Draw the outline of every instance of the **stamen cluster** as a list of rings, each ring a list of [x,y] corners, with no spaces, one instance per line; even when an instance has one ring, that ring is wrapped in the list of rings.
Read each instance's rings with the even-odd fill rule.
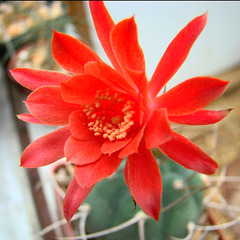
[[[87,115],[86,116],[89,121],[88,126],[90,131],[93,131],[95,136],[101,136],[112,141],[125,138],[130,128],[134,125],[133,116],[136,113],[133,109],[134,102],[129,100],[125,102],[125,97],[120,93],[114,92],[110,92],[108,88],[104,93],[101,89],[97,91],[95,97],[94,102],[90,104],[84,106],[83,112]]]

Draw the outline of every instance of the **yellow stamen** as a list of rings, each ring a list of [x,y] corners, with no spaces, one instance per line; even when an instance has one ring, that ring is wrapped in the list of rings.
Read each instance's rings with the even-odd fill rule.
[[[88,126],[90,131],[93,131],[94,136],[101,136],[106,139],[113,141],[119,139],[124,139],[127,135],[129,130],[134,123],[132,119],[135,112],[133,109],[134,102],[131,101],[123,102],[125,99],[118,93],[111,94],[110,90],[108,88],[105,92],[101,90],[97,91],[93,103],[83,106],[83,113],[85,113],[89,120]],[[116,110],[116,116],[113,115]]]

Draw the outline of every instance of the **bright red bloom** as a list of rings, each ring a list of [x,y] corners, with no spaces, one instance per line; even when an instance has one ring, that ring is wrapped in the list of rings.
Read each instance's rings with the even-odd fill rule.
[[[52,54],[57,63],[70,73],[69,75],[55,72],[18,68],[13,70],[12,74],[19,83],[33,91],[25,102],[30,114],[23,114],[18,117],[26,122],[54,125],[63,127],[38,139],[28,146],[23,153],[20,164],[24,167],[37,167],[49,164],[63,157],[75,165],[74,177],[67,191],[64,204],[66,220],[70,220],[73,215],[97,182],[109,176],[115,172],[124,158],[127,157],[124,173],[125,180],[131,194],[136,202],[145,213],[157,220],[160,212],[162,187],[159,167],[151,151],[152,148],[157,148],[173,160],[185,167],[204,174],[213,174],[217,168],[217,164],[197,146],[184,137],[172,131],[170,126],[171,122],[190,125],[199,125],[216,123],[226,116],[229,110],[217,111],[204,110],[202,109],[224,92],[228,82],[209,77],[197,77],[187,80],[159,96],[160,91],[181,66],[186,58],[193,44],[205,26],[207,19],[207,14],[198,17],[191,21],[173,40],[162,57],[150,81],[146,77],[144,56],[138,42],[137,27],[134,18],[125,19],[115,25],[102,1],[90,1],[90,8],[98,37],[104,49],[114,68],[106,64],[90,49],[79,41],[65,34],[54,31],[52,42]]]

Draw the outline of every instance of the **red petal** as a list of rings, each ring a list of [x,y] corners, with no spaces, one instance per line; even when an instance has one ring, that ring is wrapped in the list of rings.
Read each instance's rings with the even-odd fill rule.
[[[50,133],[39,138],[30,144],[24,151],[21,158],[21,166],[27,168],[34,168],[44,166],[52,163],[64,157],[64,147],[65,143],[70,136],[71,134],[68,127],[64,127],[54,131]]]
[[[37,89],[29,95],[25,103],[28,109],[32,115],[42,121],[50,124],[59,125],[63,125],[68,124],[70,114],[74,111],[79,109],[79,107],[81,106],[68,103],[67,103],[63,100],[61,95],[60,92],[60,87],[49,86],[45,86]]]
[[[124,175],[126,183],[129,189],[132,196],[136,202],[141,208],[144,212],[153,218],[158,221],[161,206],[162,184],[160,171],[156,161],[151,151],[145,149],[143,145],[139,148],[139,152],[129,156],[124,170]]]
[[[173,139],[158,147],[160,151],[161,151],[170,158],[179,164],[185,167],[186,168],[205,174],[211,174],[215,173],[215,172],[218,167],[215,161],[211,158],[205,153],[196,145],[184,137],[177,133],[173,133]]]
[[[109,66],[103,62],[90,62],[85,65],[85,71],[86,73],[95,77],[102,80],[105,83],[111,87],[117,88],[115,87],[117,86],[120,90],[121,91],[122,90],[128,93],[134,97],[136,97],[137,91],[137,89],[134,83],[124,78]]]
[[[104,83],[100,80],[94,77],[87,75],[79,75],[71,78],[69,81],[61,83],[61,93],[63,97],[64,100],[70,103],[81,104],[86,104],[90,103],[94,100],[96,93],[98,90],[102,90],[106,91],[106,89],[110,87]]]
[[[145,72],[142,72],[129,69],[126,69],[127,72],[130,77],[138,87],[139,91],[142,93],[143,97],[143,99],[146,103],[147,106],[148,96],[148,81]]]
[[[169,120],[172,122],[180,124],[191,125],[202,125],[213,124],[218,122],[228,115],[227,114],[231,111],[231,109],[227,109],[225,110],[216,111],[206,110],[200,110],[193,113],[192,114],[175,116],[169,116]]]
[[[136,135],[133,137],[131,142],[125,147],[121,150],[118,156],[118,157],[123,158],[132,154],[138,152],[139,145],[141,140],[143,136],[146,125],[147,124],[143,125]]]
[[[102,154],[100,148],[101,150],[101,143],[97,142],[97,137],[95,141],[82,141],[77,139],[73,137],[70,137],[66,142],[64,150],[67,161],[69,161],[75,164],[81,165],[88,164],[94,162],[99,159],[99,158]]]
[[[156,99],[155,106],[157,108],[167,108],[169,115],[182,115],[194,112],[206,106],[223,93],[228,83],[228,82],[216,78],[206,77],[194,77],[196,78],[189,79],[179,84],[162,95]]]
[[[89,1],[89,4],[93,20],[98,37],[104,50],[112,64],[115,69],[120,73],[122,73],[122,71],[114,54],[110,42],[110,33],[115,24],[107,10],[103,2],[104,1]]]
[[[166,109],[159,109],[155,111],[154,112],[149,120],[146,128],[145,135],[146,148],[149,149],[156,147],[172,139],[171,133],[172,133],[169,123]]]
[[[48,123],[46,123],[41,121],[34,117],[30,114],[26,113],[22,113],[24,114],[17,115],[18,118],[23,121],[36,124],[42,124],[44,125]]]
[[[78,209],[88,195],[91,191],[93,187],[94,186],[92,186],[88,188],[81,188],[74,177],[68,187],[65,197],[64,202],[64,213],[65,217],[68,222],[70,221],[72,217]]]
[[[121,67],[126,74],[126,69],[129,69],[142,72],[145,72],[145,64],[144,55],[142,50],[138,42],[137,30],[137,26],[133,17],[132,18],[126,19],[120,22],[116,25],[113,28],[111,32],[110,39],[113,51]]]
[[[89,187],[93,185],[103,179],[110,176],[111,175],[117,170],[119,166],[122,161],[123,160],[119,158],[118,159],[117,154],[114,153],[110,156],[106,154],[101,156],[98,161],[95,162],[91,164],[81,166],[77,165],[76,165],[74,174],[79,185],[84,188]]]
[[[72,77],[69,75],[53,71],[39,70],[24,68],[16,68],[11,71],[12,75],[18,83],[27,88],[31,90],[34,90],[39,87],[49,85],[56,86],[60,86],[60,82],[68,80]]]
[[[73,136],[79,140],[87,141],[92,140],[93,142],[96,138],[96,136],[94,136],[94,132],[90,131],[89,128],[86,124],[86,122],[82,115],[82,111],[76,111],[72,113],[69,120],[70,124],[70,129]]]
[[[194,19],[186,26],[185,26],[173,40],[168,47],[160,61],[151,79],[149,87],[149,92],[151,97],[154,98],[158,93],[172,77],[177,71],[181,66],[187,57],[192,46],[195,41],[204,28],[206,24],[207,20],[207,13],[206,13]]]
[[[95,53],[88,47],[82,43],[78,40],[74,38],[69,35],[62,33],[60,33],[54,30],[54,31],[51,48],[52,46],[52,53],[53,57],[58,64],[66,70],[71,73],[75,74],[79,74],[84,73],[84,66],[87,62],[92,61],[101,60],[96,53]]]
[[[112,142],[108,141],[104,143],[103,144],[101,148],[102,153],[105,154],[112,154],[112,153],[117,151],[121,149],[127,145],[132,139],[133,138],[129,138],[125,140],[117,140],[116,142]]]
[[[144,104],[146,100],[146,98],[145,100],[141,94],[138,94],[138,99],[139,109],[144,109]],[[144,116],[144,111],[139,111],[139,124],[142,125]]]

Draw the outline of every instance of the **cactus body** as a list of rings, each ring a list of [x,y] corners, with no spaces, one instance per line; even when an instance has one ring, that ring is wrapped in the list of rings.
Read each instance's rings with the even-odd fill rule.
[[[90,233],[96,232],[110,228],[120,224],[130,219],[141,210],[138,206],[135,208],[133,200],[125,184],[122,174],[118,174],[117,176],[99,182],[85,201],[87,203],[91,205],[91,211],[87,219],[87,232]],[[202,212],[203,208],[202,202],[203,194],[204,193],[200,192],[190,196],[168,210],[161,213],[158,224],[155,220],[151,219],[146,220],[144,227],[145,227],[145,239],[152,240],[164,240],[170,239],[171,236],[182,238],[187,235],[187,229],[186,227],[189,222],[197,222]],[[192,171],[186,169],[170,160],[168,160],[162,164],[160,168],[162,175],[163,188],[162,203],[162,209],[169,204],[191,192],[198,187],[202,185],[202,183],[198,174],[194,175],[189,181],[185,182],[193,173]],[[118,232],[109,234],[102,237],[97,238],[97,240],[120,240],[125,239],[138,240],[138,225],[135,224]]]

